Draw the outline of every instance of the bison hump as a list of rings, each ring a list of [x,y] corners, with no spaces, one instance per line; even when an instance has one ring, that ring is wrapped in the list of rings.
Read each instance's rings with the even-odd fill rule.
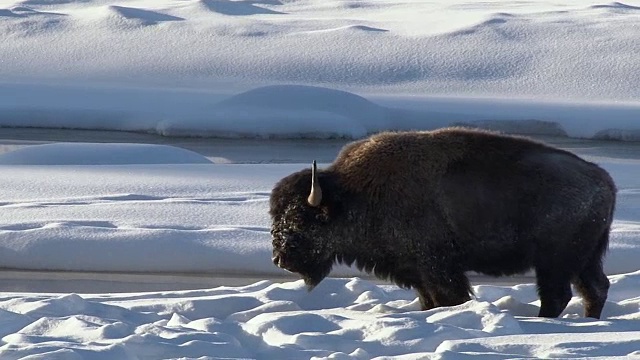
[[[387,192],[401,194],[415,185],[427,186],[437,180],[444,172],[450,162],[462,156],[465,150],[464,146],[461,142],[436,136],[431,132],[385,132],[373,136],[367,139],[354,142],[345,146],[337,157],[332,166],[332,170],[339,174],[344,185],[348,188],[355,191],[364,191],[372,193]]]

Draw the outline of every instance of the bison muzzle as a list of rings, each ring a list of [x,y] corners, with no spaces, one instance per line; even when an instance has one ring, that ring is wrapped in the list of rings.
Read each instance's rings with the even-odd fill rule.
[[[599,318],[607,297],[609,282],[603,271],[602,261],[607,248],[615,204],[616,188],[609,174],[601,168],[571,153],[527,138],[471,129],[448,128],[426,132],[385,132],[347,144],[327,169],[306,169],[285,177],[275,185],[270,198],[274,265],[300,275],[311,290],[327,276],[335,263],[345,264],[417,291],[422,309],[461,304],[471,299],[472,290],[466,272],[472,271],[493,276],[513,275],[535,270],[538,293],[541,301],[539,317],[558,317],[572,298],[572,284],[584,300],[585,316]]]

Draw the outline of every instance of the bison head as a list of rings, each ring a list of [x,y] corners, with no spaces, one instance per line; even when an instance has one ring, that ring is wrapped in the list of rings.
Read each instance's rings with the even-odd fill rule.
[[[336,197],[337,193],[334,181],[329,173],[318,174],[315,160],[311,171],[305,170],[289,175],[278,182],[272,191],[270,205],[270,214],[272,221],[271,229],[273,249],[272,259],[275,265],[283,269],[300,275],[311,290],[330,273],[335,257],[335,252],[332,245],[332,223],[336,215]]]

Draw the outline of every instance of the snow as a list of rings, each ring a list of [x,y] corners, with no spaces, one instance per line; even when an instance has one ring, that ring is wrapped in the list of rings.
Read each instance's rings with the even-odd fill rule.
[[[582,358],[640,358],[640,185],[638,144],[604,145],[603,140],[639,141],[640,121],[640,2],[557,1],[273,0],[7,0],[0,2],[0,127],[98,130],[89,138],[66,139],[56,143],[0,140],[0,261],[2,278],[20,272],[10,289],[0,289],[0,359],[351,359]],[[332,159],[341,140],[359,138],[381,130],[433,129],[449,125],[464,125],[548,137],[609,170],[618,186],[618,202],[605,269],[612,283],[602,320],[582,318],[582,300],[575,295],[559,319],[540,319],[535,285],[526,280],[518,284],[476,283],[473,300],[458,306],[421,311],[414,292],[376,281],[352,268],[339,267],[312,291],[271,263],[268,205],[270,191],[277,180],[318,160],[321,167]],[[252,277],[248,286],[202,286],[186,290],[152,290],[148,274],[188,274],[213,278]],[[102,130],[131,131],[162,136],[166,143],[110,142]],[[49,292],[30,292],[27,284],[43,274],[72,280],[63,290],[50,280]],[[137,289],[111,292],[110,278],[115,273],[142,279]],[[210,138],[212,145],[192,150],[177,145],[182,137]],[[240,139],[240,149],[218,138]],[[109,274],[95,282],[86,273]],[[142,139],[141,134],[123,134],[123,139]],[[80,291],[89,282],[92,291]]]
[[[6,34],[0,58],[5,59],[0,75],[6,79],[34,79],[115,82],[177,84],[181,86],[194,82],[206,89],[236,83],[252,86],[264,82],[320,84],[334,84],[380,92],[492,95],[517,94],[534,96],[626,100],[638,100],[638,30],[636,21],[639,3],[633,0],[615,3],[576,0],[524,2],[416,1],[393,1],[341,0],[328,2],[317,0],[280,1],[144,0],[112,1],[49,1],[9,0],[3,2],[1,33]]]
[[[637,357],[640,343],[639,289],[640,273],[613,276],[612,294],[625,290],[630,297],[625,300],[609,300],[602,320],[586,320],[575,316],[580,310],[579,300],[572,300],[564,317],[557,319],[539,319],[532,316],[536,308],[534,287],[520,285],[511,287],[475,286],[479,298],[458,306],[421,311],[413,295],[398,288],[379,286],[357,278],[326,279],[310,294],[302,281],[279,283],[264,281],[241,287],[224,287],[190,291],[111,294],[0,294],[0,334],[3,340],[0,355],[7,359],[218,359],[222,358],[265,359],[412,359],[416,358],[463,359],[476,355],[495,358],[606,357]]]

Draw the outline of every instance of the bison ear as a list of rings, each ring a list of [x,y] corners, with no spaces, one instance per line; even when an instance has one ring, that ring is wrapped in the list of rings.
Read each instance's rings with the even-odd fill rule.
[[[312,177],[311,190],[307,200],[309,205],[313,207],[317,207],[320,205],[322,198],[322,191],[318,180],[317,171],[316,161],[314,159],[312,166]]]

